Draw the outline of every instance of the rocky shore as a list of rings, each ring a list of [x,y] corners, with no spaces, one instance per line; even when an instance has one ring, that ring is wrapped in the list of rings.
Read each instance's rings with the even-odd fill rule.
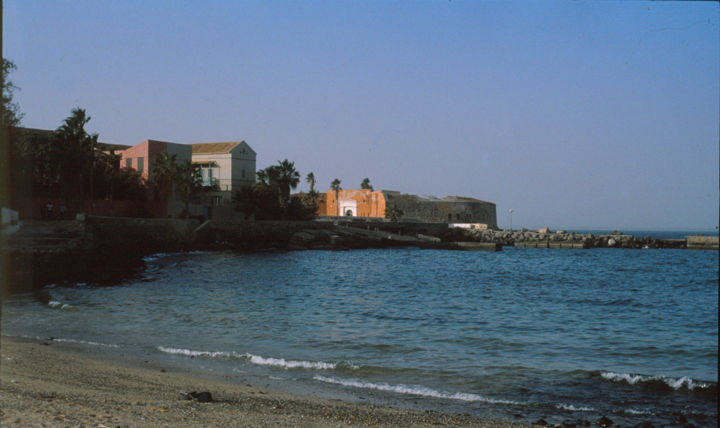
[[[617,231],[607,234],[595,235],[590,233],[584,234],[560,230],[552,231],[548,230],[534,231],[524,229],[513,231],[501,230],[452,229],[442,236],[444,240],[491,242],[507,246],[526,246],[525,244],[535,244],[539,247],[544,244],[546,248],[552,248],[554,244],[576,244],[571,248],[686,248],[686,239],[659,239],[648,236],[637,237]]]

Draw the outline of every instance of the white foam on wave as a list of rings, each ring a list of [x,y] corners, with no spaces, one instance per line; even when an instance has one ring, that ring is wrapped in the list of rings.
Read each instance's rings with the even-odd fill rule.
[[[143,257],[142,260],[146,262],[152,261],[156,261],[163,257],[165,257],[169,255],[169,253],[164,253],[160,252],[162,253],[157,253]]]
[[[244,354],[252,364],[267,366],[272,366],[290,369],[302,368],[307,369],[315,369],[328,370],[335,369],[338,365],[335,363],[303,361],[287,360],[280,358],[266,358],[261,356],[250,354]]]
[[[351,379],[339,379],[320,376],[314,376],[314,379],[322,382],[364,389],[372,389],[403,394],[413,395],[456,400],[471,402],[483,402],[495,404],[509,404],[520,405],[525,404],[515,401],[498,399],[494,399],[475,394],[458,392],[454,393],[444,392],[439,391],[420,385],[392,385],[385,383],[374,383]]]
[[[119,345],[113,344],[109,344],[97,342],[80,340],[73,339],[53,338],[51,340],[56,342],[60,342],[75,343],[96,346],[98,346],[114,348],[119,348]]]
[[[278,367],[286,369],[304,369],[327,370],[335,369],[338,365],[337,363],[305,361],[299,360],[286,360],[282,358],[272,358],[246,353],[242,354],[233,352],[211,351],[198,351],[179,348],[171,348],[159,346],[156,348],[163,352],[178,355],[182,355],[192,357],[217,358],[229,358],[244,359],[251,363],[256,365]],[[358,367],[350,365],[352,369]]]
[[[216,351],[197,351],[185,349],[177,348],[172,348],[160,346],[156,348],[163,352],[176,355],[182,355],[191,357],[228,358],[232,357],[233,353],[224,352]]]
[[[631,408],[627,408],[629,409],[625,409],[624,412],[634,415],[644,415],[653,414],[652,412],[648,411],[639,410]]]
[[[71,305],[54,300],[50,300],[47,305],[51,308],[54,309],[68,310],[74,308]]]
[[[626,382],[631,385],[634,385],[638,383],[652,381],[661,381],[673,389],[678,390],[684,387],[690,390],[707,388],[711,385],[701,382],[697,382],[688,376],[684,376],[680,378],[673,378],[662,376],[653,376],[633,375],[625,373],[604,372],[601,375],[604,379],[617,382]]]
[[[560,404],[556,404],[556,408],[564,410],[573,411],[584,412],[588,412],[595,411],[596,409],[589,407],[582,407],[584,406],[577,407],[571,404],[559,403]]]

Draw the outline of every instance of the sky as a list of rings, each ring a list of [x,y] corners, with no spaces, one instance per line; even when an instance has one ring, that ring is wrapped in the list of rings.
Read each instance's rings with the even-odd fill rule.
[[[324,191],[336,177],[345,189],[359,188],[364,176],[377,188],[421,195],[462,195],[496,203],[499,227],[509,227],[511,208],[513,227],[576,229],[717,229],[720,200],[720,8],[717,2],[511,1],[205,1],[3,0],[3,54],[18,66],[10,78],[20,89],[15,96],[26,127],[56,129],[75,106],[84,108],[92,118],[86,129],[99,134],[102,142],[131,145],[150,139],[181,143],[245,140],[256,151],[259,170],[287,157],[303,176],[312,171]]]

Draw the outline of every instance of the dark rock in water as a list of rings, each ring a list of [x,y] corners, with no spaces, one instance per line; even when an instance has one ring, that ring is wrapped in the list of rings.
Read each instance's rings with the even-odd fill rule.
[[[632,428],[655,428],[655,426],[651,423],[647,421],[645,421],[634,425],[634,427]]]
[[[534,421],[534,425],[545,426],[549,425],[548,424],[545,420],[541,418],[535,422]]]
[[[596,421],[596,424],[602,427],[606,427],[613,426],[614,424],[614,422],[612,420],[605,416],[602,416],[601,418]]]
[[[193,400],[197,401],[201,403],[211,402],[213,401],[211,393],[206,391],[201,392],[197,392],[193,391],[188,393],[183,394],[186,400]]]
[[[683,414],[679,414],[677,418],[671,423],[674,424],[684,424],[688,422],[686,417]]]
[[[523,415],[518,413],[517,413],[513,415],[515,417],[513,418],[519,419],[523,417]]]
[[[691,423],[687,423],[683,425],[683,428],[695,428],[697,427],[693,424]]]

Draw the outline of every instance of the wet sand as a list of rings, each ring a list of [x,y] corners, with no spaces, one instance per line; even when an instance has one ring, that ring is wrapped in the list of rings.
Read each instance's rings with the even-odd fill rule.
[[[406,410],[333,400],[303,397],[265,390],[252,386],[206,379],[177,369],[131,367],[77,352],[58,342],[2,337],[0,354],[0,426],[138,427],[143,426],[276,426],[323,427],[359,426],[419,427],[440,426],[523,427],[523,424],[485,420],[459,415],[449,415],[431,411]],[[205,403],[184,399],[182,392],[209,391],[214,401]]]

